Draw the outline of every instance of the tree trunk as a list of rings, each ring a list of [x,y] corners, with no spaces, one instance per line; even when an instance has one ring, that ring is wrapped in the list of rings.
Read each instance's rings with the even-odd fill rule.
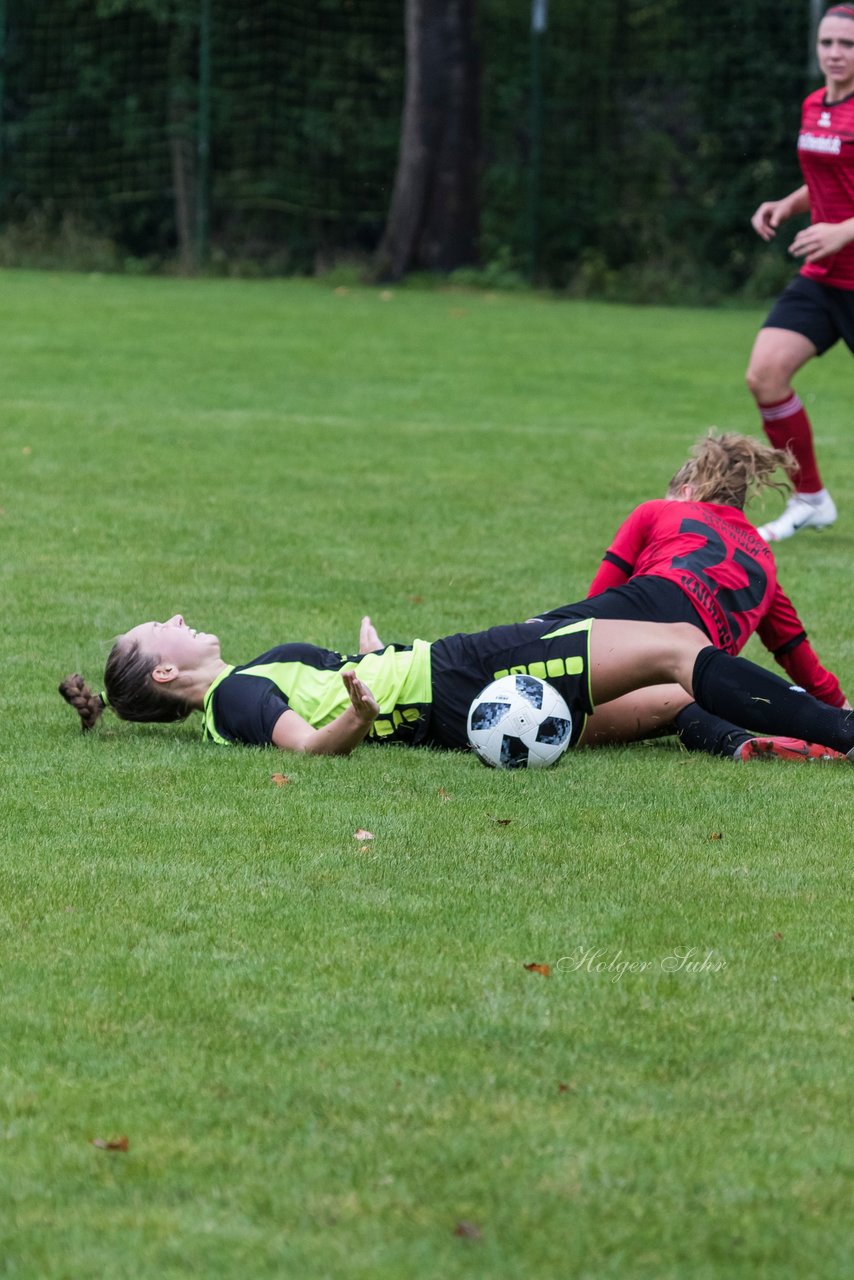
[[[195,233],[198,194],[196,164],[196,144],[197,108],[194,72],[197,45],[195,32],[191,24],[178,22],[172,30],[169,54],[169,128],[174,200],[174,213],[179,265],[182,272],[192,274],[197,266]]]
[[[406,0],[406,88],[397,172],[386,227],[376,258],[375,273],[378,279],[396,280],[413,267],[445,272],[476,261],[479,230],[479,55],[475,40],[476,0]]]

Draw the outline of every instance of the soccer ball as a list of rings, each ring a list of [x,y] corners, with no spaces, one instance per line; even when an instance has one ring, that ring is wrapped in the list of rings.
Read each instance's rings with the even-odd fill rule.
[[[482,762],[490,767],[510,769],[547,767],[557,762],[569,745],[572,729],[571,715],[563,698],[552,685],[534,675],[506,675],[490,683],[472,702],[468,715],[467,728],[469,743]]]

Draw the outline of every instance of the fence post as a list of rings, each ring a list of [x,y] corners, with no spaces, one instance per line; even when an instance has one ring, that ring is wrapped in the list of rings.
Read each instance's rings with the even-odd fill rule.
[[[211,122],[211,0],[200,0],[199,23],[198,113],[197,147],[198,170],[197,181],[196,230],[196,256],[197,266],[204,266],[208,259],[210,227],[210,144]]]
[[[531,95],[528,222],[529,277],[532,283],[536,282],[539,266],[542,131],[542,47],[547,26],[548,0],[532,0],[531,19]]]

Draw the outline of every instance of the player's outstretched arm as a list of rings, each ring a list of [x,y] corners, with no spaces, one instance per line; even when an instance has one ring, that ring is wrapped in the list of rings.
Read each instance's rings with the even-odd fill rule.
[[[360,655],[380,650],[384,647],[372,622],[369,616],[364,616],[361,620],[359,635],[359,647],[358,651]]]
[[[348,755],[364,740],[379,712],[379,706],[369,687],[352,670],[341,673],[351,704],[333,721],[319,729],[315,729],[296,712],[288,710],[281,715],[274,728],[272,738],[273,744],[281,749],[321,755]]]

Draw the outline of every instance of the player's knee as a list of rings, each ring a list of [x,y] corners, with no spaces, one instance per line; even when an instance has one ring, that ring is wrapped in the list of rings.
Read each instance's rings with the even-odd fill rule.
[[[746,372],[745,379],[748,389],[756,401],[760,403],[767,403],[775,397],[780,380],[780,373],[767,362],[751,362]]]
[[[695,662],[698,654],[711,643],[708,636],[699,628],[687,623],[675,623],[669,629],[672,633],[668,647],[667,657],[670,665],[670,679],[684,688],[689,689]]]
[[[775,358],[774,352],[765,352],[760,356],[754,355],[746,371],[745,380],[750,393],[759,404],[773,403],[784,398],[791,391],[790,382],[791,376],[789,362],[781,358]]]

